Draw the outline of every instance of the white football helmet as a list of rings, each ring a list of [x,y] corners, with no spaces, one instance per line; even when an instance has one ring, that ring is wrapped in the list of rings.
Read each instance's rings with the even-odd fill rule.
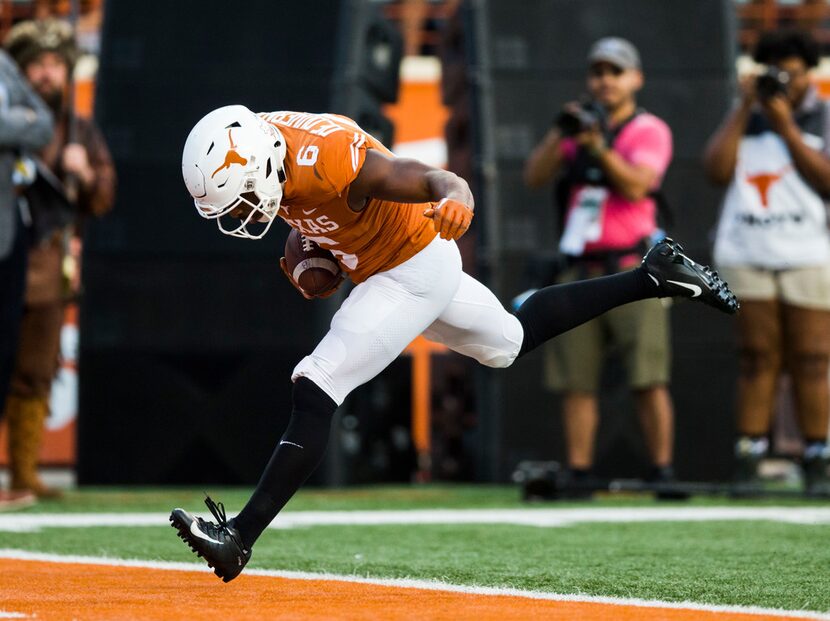
[[[183,178],[198,211],[205,218],[216,219],[220,231],[228,235],[250,239],[258,239],[264,236],[276,217],[282,197],[282,185],[285,180],[283,162],[286,152],[285,140],[279,130],[242,105],[230,105],[214,110],[205,116],[194,126],[185,143],[182,159]],[[225,227],[222,218],[235,210],[234,216],[241,218],[241,224]],[[253,223],[260,223],[253,230],[247,228]]]

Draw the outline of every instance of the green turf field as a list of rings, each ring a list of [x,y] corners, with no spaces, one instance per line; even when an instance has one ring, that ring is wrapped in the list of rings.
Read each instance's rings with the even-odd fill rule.
[[[826,611],[830,610],[830,525],[808,525],[758,521],[713,521],[703,522],[592,523],[550,528],[498,524],[339,526],[319,526],[267,531],[257,544],[250,567],[376,576],[438,579],[453,583],[497,586],[570,593]],[[0,547],[42,552],[190,562],[196,560],[169,527],[45,528],[38,533],[0,532]],[[288,507],[290,511],[459,508],[529,508],[520,502],[515,488],[492,486],[408,486],[301,492]],[[165,512],[176,505],[204,514],[201,490],[161,490],[119,491],[98,489],[71,493],[62,501],[41,503],[19,514],[71,512]],[[623,497],[581,503],[532,505],[529,509],[561,507],[604,508],[635,506],[755,506],[828,507],[827,503],[797,501],[744,501],[737,503],[715,499],[700,499],[675,505],[660,503],[641,497]],[[236,512],[247,496],[247,490],[210,489],[211,496],[227,505],[229,515]]]

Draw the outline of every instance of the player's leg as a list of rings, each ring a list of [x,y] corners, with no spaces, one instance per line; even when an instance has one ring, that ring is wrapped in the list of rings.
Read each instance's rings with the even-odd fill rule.
[[[236,518],[226,522],[223,509],[216,508],[214,515],[224,528],[216,529],[209,522],[199,521],[180,509],[175,510],[172,519],[184,539],[218,569],[217,573],[227,581],[238,575],[250,555],[252,545],[285,504],[318,466],[325,452],[333,414],[351,390],[373,378],[394,360],[409,343],[427,327],[450,301],[458,287],[461,270],[460,256],[454,244],[438,238],[419,254],[401,265],[372,277],[355,287],[333,318],[330,330],[311,355],[303,359],[294,370],[293,411],[288,425],[249,501]],[[239,552],[231,556],[227,566],[218,567],[214,549],[206,551],[204,539],[194,540],[189,532],[195,522],[197,529],[218,541],[222,540],[220,530],[238,538]]]
[[[299,363],[293,373],[295,406],[289,426],[266,469],[250,501],[235,520],[246,544],[251,545],[293,494],[318,465],[324,453],[329,434],[330,422],[335,410],[353,389],[373,378],[394,360],[412,340],[427,327],[454,296],[461,274],[460,258],[454,244],[438,239],[413,258],[391,270],[373,276],[355,288],[332,319],[330,330],[312,354]]]
[[[453,350],[473,358],[487,366],[498,368],[510,366],[515,360],[548,340],[619,306],[644,299],[678,295],[699,300],[727,312],[735,312],[739,304],[723,281],[711,270],[694,262],[684,254],[680,245],[667,238],[650,249],[640,267],[613,275],[545,287],[530,296],[514,315],[508,313],[490,290],[467,274],[462,274],[458,289],[451,302],[424,334],[429,339],[443,343]]]
[[[643,299],[674,296],[686,297],[703,302],[728,313],[735,313],[739,305],[734,295],[716,273],[690,259],[679,244],[667,238],[651,248],[640,266],[632,270],[598,278],[545,287],[528,298],[516,313],[524,330],[524,338],[519,357],[553,337],[618,306]]]
[[[522,320],[521,311],[515,315],[508,312],[489,289],[467,274],[462,274],[460,284],[452,301],[431,326],[423,332],[426,338],[444,344],[454,351],[472,357],[484,365],[496,368],[508,367],[520,354],[532,349],[523,343],[529,326]],[[655,297],[658,289],[645,274],[633,275],[633,271],[617,275],[553,286],[542,290],[542,303],[547,309],[547,314],[539,312],[537,331],[551,337],[579,326],[578,330],[569,332],[563,338],[574,337],[578,331],[595,324],[586,322],[614,306],[643,297]],[[597,405],[592,401],[596,383],[582,376],[575,378],[571,385],[577,398],[572,401],[573,413],[566,426],[570,438],[574,440],[576,454],[572,455],[572,465],[586,467],[591,459]],[[586,375],[597,376],[601,354],[598,350],[595,355],[596,360],[586,365],[584,360],[573,360],[572,370],[577,376]],[[587,332],[588,340],[600,351],[599,325]],[[549,295],[552,301],[561,300],[561,306],[554,303],[547,307]]]

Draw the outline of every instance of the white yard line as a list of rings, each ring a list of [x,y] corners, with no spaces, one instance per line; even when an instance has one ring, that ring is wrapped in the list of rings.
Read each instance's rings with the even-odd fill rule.
[[[559,527],[582,523],[679,522],[720,521],[770,521],[809,525],[830,524],[830,507],[633,507],[627,508],[506,509],[478,509],[456,510],[444,509],[422,510],[340,511],[286,511],[279,515],[269,527],[280,529],[316,526],[341,525],[407,525],[430,524],[506,524],[541,527]],[[119,513],[39,514],[21,513],[0,514],[0,531],[33,532],[44,528],[117,527],[158,526],[168,523],[168,513]],[[200,516],[207,512],[196,510]]]
[[[360,576],[271,570],[247,569],[244,574],[298,580],[323,580],[367,584],[397,588],[419,589],[489,596],[508,596],[532,599],[571,602],[581,602],[654,608],[663,608],[789,617],[808,619],[830,620],[830,614],[810,611],[794,611],[748,606],[726,606],[702,604],[691,602],[670,602],[666,601],[564,594],[516,589],[478,586],[457,585],[430,580],[369,578]],[[144,568],[156,570],[210,572],[209,567],[189,563],[115,559],[98,557],[46,554],[7,549],[0,549],[0,558],[72,564],[86,564],[107,566]]]

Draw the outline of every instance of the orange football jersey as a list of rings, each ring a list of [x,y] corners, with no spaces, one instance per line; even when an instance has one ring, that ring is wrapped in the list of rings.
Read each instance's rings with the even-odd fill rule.
[[[356,213],[347,205],[348,187],[358,175],[365,160],[367,149],[378,149],[391,156],[391,152],[349,118],[332,114],[316,114],[292,112],[261,113],[262,118],[276,126],[284,136],[287,148],[284,164],[286,180],[279,214],[288,224],[333,253],[354,282],[359,283],[376,273],[397,266],[413,256],[430,243],[436,234],[431,220],[422,215],[429,203],[413,204],[371,199],[362,211]]]

